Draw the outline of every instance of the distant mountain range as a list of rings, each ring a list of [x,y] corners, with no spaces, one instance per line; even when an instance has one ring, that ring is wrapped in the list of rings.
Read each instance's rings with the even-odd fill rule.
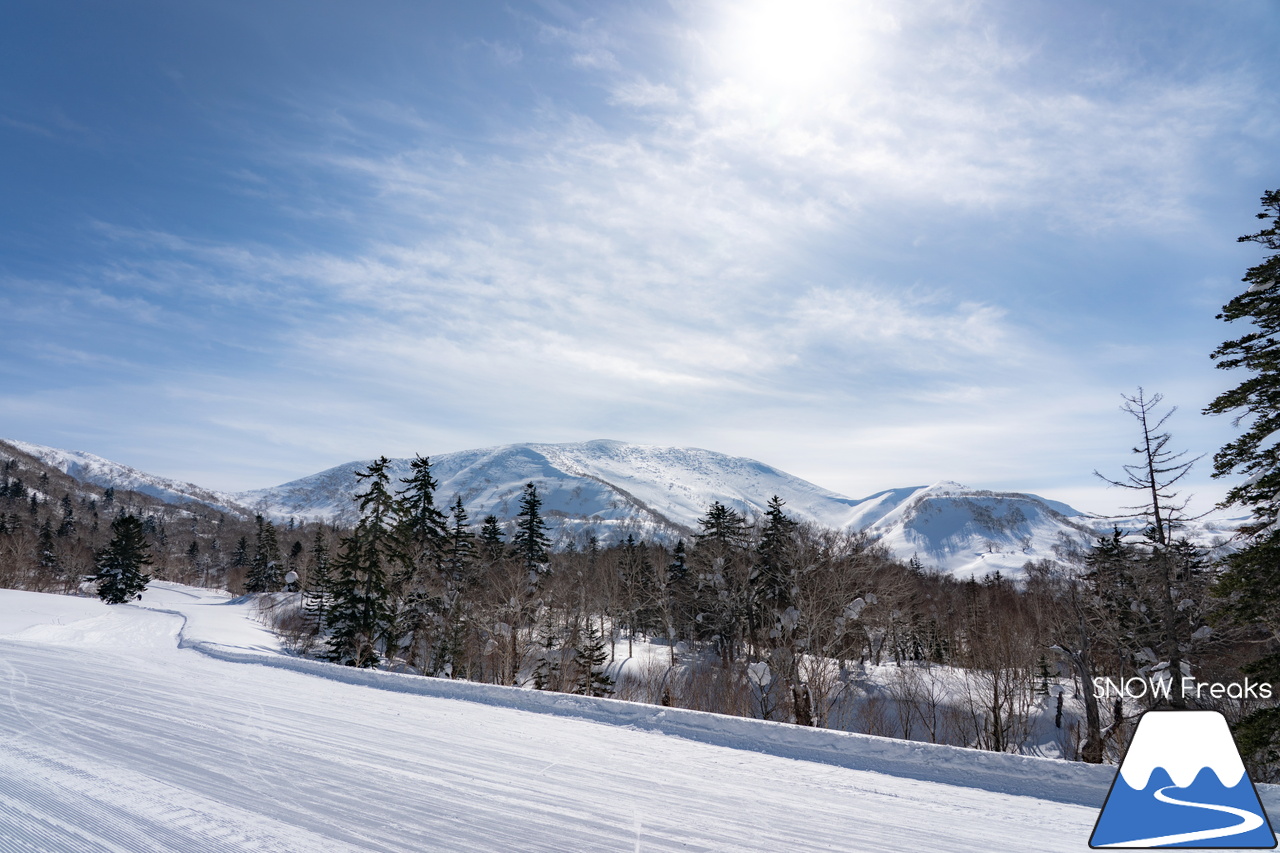
[[[517,444],[431,456],[431,471],[439,484],[438,503],[444,510],[460,495],[473,523],[492,513],[504,521],[515,517],[524,485],[533,481],[543,502],[543,512],[559,545],[593,536],[605,544],[626,538],[688,539],[711,503],[717,500],[752,519],[762,516],[771,497],[780,496],[790,517],[836,530],[865,531],[882,542],[897,556],[964,577],[996,571],[1016,576],[1025,563],[1086,546],[1115,522],[1094,518],[1067,505],[1031,494],[974,490],[953,482],[886,490],[862,499],[848,498],[757,461],[695,448],[650,446],[601,440],[566,444]],[[138,491],[172,504],[196,502],[243,516],[259,513],[278,519],[353,521],[355,514],[356,471],[366,469],[372,460],[354,461],[272,488],[226,494],[150,475],[91,454],[8,440],[14,448],[83,482]],[[1199,524],[1194,537],[1208,543],[1231,535],[1231,524]],[[388,468],[392,478],[408,478],[410,459],[395,459]]]

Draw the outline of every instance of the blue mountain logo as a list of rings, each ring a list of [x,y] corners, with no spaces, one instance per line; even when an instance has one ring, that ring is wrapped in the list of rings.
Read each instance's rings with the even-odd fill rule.
[[[1143,715],[1098,819],[1089,846],[1093,848],[1202,848],[1273,849],[1278,843],[1222,714],[1215,711],[1150,711]]]

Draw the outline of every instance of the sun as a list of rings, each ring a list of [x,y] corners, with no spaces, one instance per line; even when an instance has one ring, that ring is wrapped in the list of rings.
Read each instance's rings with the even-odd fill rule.
[[[767,93],[791,95],[818,94],[838,88],[855,72],[873,45],[865,4],[849,0],[755,0],[744,4],[735,4],[726,10],[725,25],[716,46],[716,56],[725,77]]]

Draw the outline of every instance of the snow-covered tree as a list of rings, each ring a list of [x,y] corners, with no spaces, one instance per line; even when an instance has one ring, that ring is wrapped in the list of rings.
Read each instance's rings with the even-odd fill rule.
[[[107,604],[120,604],[140,598],[151,579],[151,575],[143,573],[142,568],[152,563],[150,550],[141,521],[132,514],[119,517],[111,525],[113,537],[107,546],[97,555],[96,572],[90,579],[98,584],[98,596]]]

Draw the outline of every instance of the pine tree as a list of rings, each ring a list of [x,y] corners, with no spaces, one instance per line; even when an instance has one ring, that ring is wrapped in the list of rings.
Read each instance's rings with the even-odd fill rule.
[[[587,620],[585,635],[576,650],[574,660],[577,676],[576,692],[589,696],[609,696],[613,691],[614,680],[607,675],[606,662],[609,657],[605,642],[591,621]]]
[[[64,495],[61,501],[62,519],[57,534],[60,538],[65,538],[74,534],[76,527],[73,503],[72,502],[69,495]]]
[[[445,565],[446,574],[455,588],[464,590],[474,584],[475,535],[468,528],[468,514],[459,495],[451,509]]]
[[[395,531],[398,504],[389,487],[390,478],[386,470],[389,460],[382,456],[365,471],[355,474],[365,485],[367,490],[355,496],[359,504],[360,519],[351,535],[343,540],[343,550],[333,565],[337,576],[333,585],[333,599],[328,616],[330,631],[327,654],[329,660],[352,666],[373,667],[381,661],[377,640],[385,635],[390,616],[388,582],[388,573],[403,563],[404,553]]]
[[[506,554],[506,547],[503,532],[498,518],[492,514],[484,517],[479,537],[478,553],[481,560],[488,566],[493,566],[501,562]]]
[[[406,487],[397,493],[396,516],[396,537],[403,550],[403,560],[391,576],[389,603],[391,613],[386,641],[388,648],[403,646],[405,657],[413,664],[433,673],[446,666],[441,650],[448,606],[443,564],[448,536],[446,516],[435,504],[436,480],[431,476],[429,458],[418,456],[410,462],[411,476],[400,480]]]
[[[757,566],[753,580],[758,597],[769,613],[780,613],[791,605],[794,580],[792,576],[792,554],[794,550],[794,533],[798,524],[783,512],[784,501],[776,495],[769,501],[764,528],[756,550]]]
[[[673,550],[671,560],[667,565],[662,593],[664,623],[670,648],[670,662],[673,667],[676,663],[675,645],[678,637],[685,636],[691,622],[692,594],[686,550],[684,540],[679,540]]]
[[[62,564],[57,552],[50,520],[46,518],[42,524],[38,535],[36,551],[36,561],[37,571],[43,585],[50,584],[60,578],[62,574]]]
[[[725,666],[733,660],[747,620],[750,592],[750,556],[748,550],[748,533],[744,517],[716,500],[698,522],[702,532],[695,534],[695,544],[690,559],[697,571],[695,595],[696,620],[701,637],[714,640]]]
[[[549,555],[550,541],[546,534],[547,526],[541,516],[541,500],[534,485],[531,481],[525,487],[520,503],[520,510],[516,518],[516,531],[513,537],[511,551],[514,558],[518,560],[528,574],[531,583],[535,583],[544,574],[549,571]]]
[[[254,552],[245,584],[245,590],[250,593],[279,592],[284,584],[284,571],[281,560],[275,525],[260,514],[255,517],[257,528]]]
[[[137,517],[130,514],[117,518],[112,524],[113,537],[107,546],[97,555],[96,574],[90,579],[98,584],[98,595],[107,604],[120,604],[139,598],[152,577],[142,572],[142,567],[152,563],[149,544],[146,539],[142,523]]]
[[[307,574],[307,584],[303,598],[303,607],[313,632],[318,635],[325,632],[327,625],[327,616],[332,600],[332,580],[328,547],[322,530],[317,528],[310,556],[310,565]]]
[[[397,514],[400,537],[419,565],[434,564],[438,567],[448,536],[448,523],[445,515],[435,504],[435,494],[438,484],[431,474],[429,458],[417,456],[410,462],[411,476],[400,480],[407,486],[397,494],[400,499]]]
[[[1280,189],[1264,192],[1257,217],[1270,225],[1238,240],[1259,244],[1270,252],[1260,263],[1248,269],[1243,280],[1249,287],[1225,305],[1217,318],[1231,323],[1243,319],[1254,327],[1240,337],[1223,343],[1211,354],[1219,369],[1244,371],[1249,375],[1233,388],[1219,395],[1204,409],[1207,414],[1233,414],[1235,425],[1245,424],[1243,433],[1214,454],[1214,478],[1241,475],[1245,480],[1230,489],[1222,505],[1249,507],[1254,518],[1245,530],[1249,544],[1225,559],[1225,569],[1215,589],[1222,603],[1221,614],[1238,624],[1262,629],[1266,641],[1255,660],[1241,668],[1244,673],[1266,682],[1280,682],[1280,442],[1276,442],[1280,429]],[[1276,753],[1280,752],[1280,713],[1273,708],[1258,708],[1241,720],[1239,731],[1248,738],[1249,749],[1274,769]]]

